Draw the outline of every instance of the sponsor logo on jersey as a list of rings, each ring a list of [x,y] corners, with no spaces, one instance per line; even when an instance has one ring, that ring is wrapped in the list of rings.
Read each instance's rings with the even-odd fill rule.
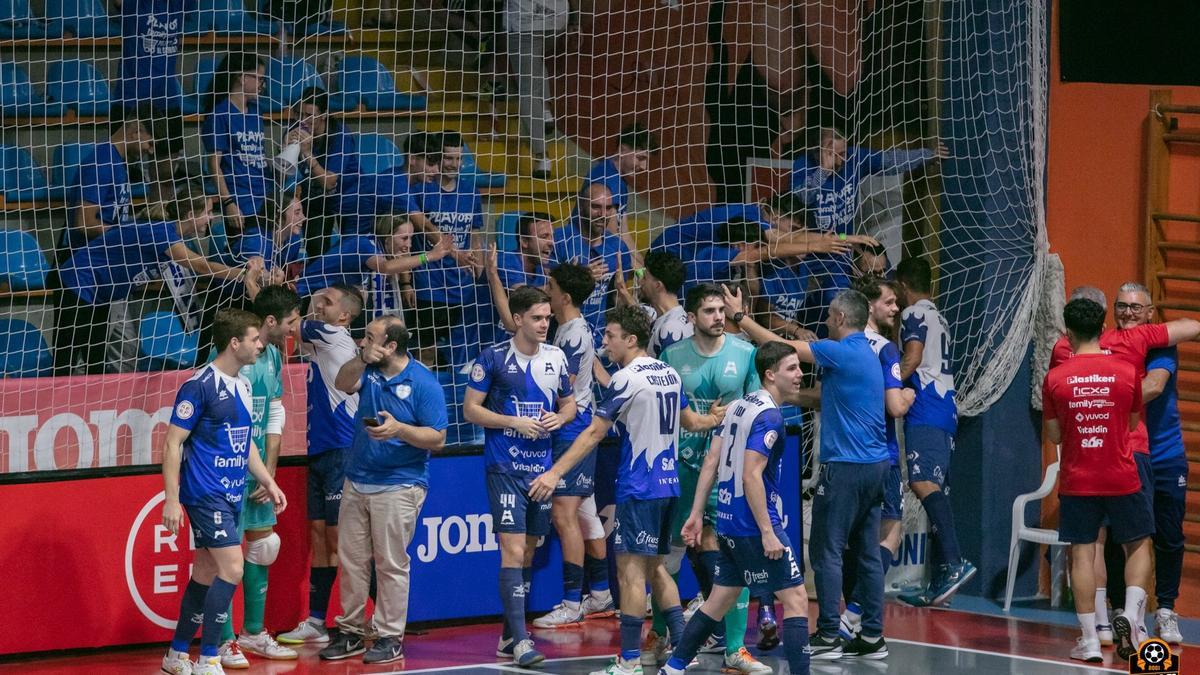
[[[1098,397],[1097,396],[1105,397],[1110,395],[1111,391],[1110,387],[1077,386],[1073,388],[1073,397],[1078,398]]]
[[[1106,376],[1095,374],[1084,376],[1072,376],[1067,379],[1068,384],[1091,384],[1116,383],[1116,376]]]
[[[1083,438],[1080,444],[1082,449],[1098,449],[1104,447],[1104,439],[1097,437]]]

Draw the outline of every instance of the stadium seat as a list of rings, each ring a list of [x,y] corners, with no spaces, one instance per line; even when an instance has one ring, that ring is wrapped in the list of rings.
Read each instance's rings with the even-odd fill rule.
[[[62,115],[63,105],[55,103],[47,103],[33,87],[27,72],[18,64],[7,62],[0,62],[0,107],[5,117],[40,117]]]
[[[361,104],[369,111],[424,110],[427,103],[425,95],[396,92],[395,79],[391,71],[377,60],[366,56],[347,56],[342,60],[337,77],[336,87],[338,94],[331,97],[330,107],[335,110],[354,110]]]
[[[146,372],[161,370],[191,368],[195,363],[198,352],[198,332],[187,333],[177,316],[173,312],[161,311],[147,314],[141,318],[139,328],[140,342],[138,370]]]
[[[111,103],[110,90],[106,79],[91,62],[73,59],[68,59],[50,65],[47,76],[47,99],[52,102],[60,103],[67,108],[73,108],[79,116],[100,116],[109,114]]]
[[[464,144],[460,177],[473,184],[477,189],[488,188],[503,188],[506,183],[507,175],[500,173],[479,172],[475,157],[465,142]]]
[[[310,63],[297,57],[271,58],[267,68],[267,83],[265,96],[260,96],[259,108],[263,112],[277,112],[292,107],[299,99],[301,94],[306,88],[314,87],[325,91],[325,86],[315,67]]]
[[[364,174],[381,174],[395,168],[403,166],[403,156],[392,137],[383,134],[371,133],[359,133],[354,136],[359,156],[359,173]]]
[[[34,16],[28,0],[0,0],[0,39],[29,39],[55,37],[59,37],[58,26],[49,25],[44,21]]]
[[[46,15],[55,18],[50,22],[60,27],[60,35],[70,34],[82,38],[116,37],[120,35],[119,24],[110,20],[104,5],[98,0],[47,0],[45,7]]]
[[[43,289],[50,267],[36,239],[29,233],[19,229],[0,230],[0,283],[6,284],[10,289],[18,291]]]
[[[35,161],[29,152],[24,148],[0,145],[0,188],[6,201],[13,202],[37,201],[47,199],[49,191],[43,169]]]
[[[247,11],[241,0],[200,0],[197,12],[189,13],[189,18],[185,19],[185,32],[193,34],[211,31],[227,35],[274,35],[277,31],[277,23],[261,18],[254,13]]]
[[[513,252],[518,250],[519,239],[519,219],[527,213],[523,211],[513,211],[500,214],[495,222],[497,249],[503,252]]]
[[[13,378],[49,376],[53,367],[53,358],[45,337],[38,328],[27,321],[10,317],[0,317],[0,376]]]
[[[1050,495],[1056,484],[1059,471],[1059,462],[1057,461],[1047,467],[1042,483],[1036,491],[1020,495],[1014,500],[1012,508],[1011,534],[1004,606],[1005,613],[1010,611],[1012,599],[1020,558],[1021,541],[1028,541],[1039,545],[1056,546],[1067,546],[1068,544],[1059,540],[1059,531],[1025,526],[1025,508],[1030,502],[1039,501]]]

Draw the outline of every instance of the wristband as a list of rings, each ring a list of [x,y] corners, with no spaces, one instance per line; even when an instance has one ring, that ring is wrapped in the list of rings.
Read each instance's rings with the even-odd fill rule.
[[[843,241],[844,241],[847,239],[847,235],[843,233],[839,234],[839,239]]]
[[[428,257],[426,253],[421,253],[419,256],[419,262],[421,265],[425,265],[428,261]]]
[[[236,204],[236,199],[229,197],[221,201],[222,207],[226,207],[231,204]]]

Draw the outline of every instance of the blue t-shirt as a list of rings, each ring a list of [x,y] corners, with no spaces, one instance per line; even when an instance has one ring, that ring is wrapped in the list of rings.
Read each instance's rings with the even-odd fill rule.
[[[684,293],[693,286],[705,283],[718,283],[732,281],[734,272],[732,261],[739,253],[738,249],[720,245],[707,245],[693,249],[692,257],[685,259],[685,281],[683,289]]]
[[[106,304],[126,298],[135,286],[161,277],[160,265],[168,260],[168,249],[181,241],[175,221],[130,224],[111,228],[79,249],[60,267],[59,274],[63,288],[70,290],[85,302],[93,304]]]
[[[331,450],[349,448],[356,432],[355,419],[358,404],[358,394],[346,394],[335,386],[336,377],[342,366],[358,355],[358,347],[346,328],[306,319],[301,325],[301,339],[304,352],[310,357],[307,387],[307,424],[308,455],[313,456]]]
[[[715,240],[718,227],[736,217],[740,217],[750,221],[757,221],[765,228],[769,226],[757,204],[720,204],[681,219],[673,225],[668,225],[660,235],[651,244],[651,250],[663,249],[673,253],[685,261],[696,248],[710,244]]]
[[[593,184],[600,184],[608,187],[612,195],[612,200],[618,214],[625,214],[628,205],[629,187],[621,176],[617,166],[613,159],[604,159],[594,162],[579,191],[580,194],[585,194],[589,186]],[[578,205],[574,210],[578,213]]]
[[[497,265],[501,284],[507,289],[512,289],[524,285],[535,286],[541,288],[546,286],[548,278],[548,270],[544,269],[540,261],[532,272],[526,271],[522,254],[518,252],[497,252]]]
[[[768,299],[774,313],[788,320],[800,321],[808,293],[808,277],[798,260],[793,265],[783,261],[764,261],[761,266],[762,281],[762,290]]]
[[[338,283],[354,286],[364,286],[371,271],[366,264],[371,258],[382,254],[373,236],[352,235],[341,238],[337,245],[306,265],[296,286],[297,293],[303,298],[322,289]]]
[[[121,225],[133,222],[132,191],[126,162],[111,142],[97,143],[92,154],[84,157],[79,168],[75,185],[69,186],[68,201],[72,207],[87,204],[100,206],[100,221],[106,226]],[[64,241],[70,250],[78,249],[88,242],[77,223],[64,231]]]
[[[823,170],[816,156],[807,154],[795,160],[790,179],[791,191],[813,210],[814,220],[818,228],[843,234],[852,234],[854,218],[859,206],[858,190],[864,177],[875,174],[892,175],[901,174],[919,167],[934,158],[934,152],[927,150],[874,150],[849,146],[845,163],[835,172]]]
[[[428,468],[429,452],[398,439],[379,441],[371,439],[362,420],[370,416],[380,421],[380,411],[387,411],[397,422],[444,431],[448,426],[447,405],[443,388],[431,371],[411,356],[408,365],[396,375],[388,379],[377,366],[368,365],[362,375],[354,440],[345,459],[346,475],[351,481],[371,485],[415,485],[429,487]]]
[[[1178,367],[1178,351],[1176,346],[1151,350],[1148,354],[1146,362],[1146,371],[1161,369],[1169,372],[1169,379],[1161,394],[1145,406],[1145,419],[1149,440],[1151,463],[1159,466],[1186,456],[1182,435],[1181,419],[1178,407],[1177,375]]]
[[[894,343],[875,331],[868,329],[864,333],[878,357],[883,376],[885,393],[887,389],[903,389],[903,383],[900,377],[901,373],[900,365],[901,355],[898,348]],[[886,414],[886,400],[885,402],[885,420],[886,428],[885,432],[889,455],[893,466],[899,466],[899,445],[895,419]]]
[[[596,281],[594,290],[579,308],[595,334],[594,344],[598,349],[602,341],[604,314],[610,307],[610,285],[619,263],[626,273],[632,272],[632,257],[625,243],[617,235],[605,231],[597,246],[591,246],[582,233],[577,218],[572,218],[567,224],[554,231],[554,265],[574,261],[585,266],[594,260],[603,260],[608,268],[608,272]]]
[[[425,183],[414,190],[418,206],[441,233],[453,237],[457,250],[469,250],[471,235],[483,228],[483,212],[480,194],[469,181],[459,180],[454,190],[444,190],[437,181]],[[430,262],[413,271],[413,286],[418,299],[441,304],[462,305],[471,294],[465,291],[475,283],[474,271],[467,267],[460,266],[453,256],[445,256],[439,260]],[[427,250],[432,247],[425,236],[418,234],[414,239],[414,250]]]
[[[176,398],[170,423],[191,433],[184,442],[180,479],[180,504],[197,505],[213,499],[223,500],[240,511],[248,467],[252,425],[250,384],[244,376],[229,377],[210,364],[198,371],[181,386]]]
[[[338,175],[337,188],[329,194],[339,195],[356,193],[359,176],[358,155],[354,135],[346,131],[340,122],[331,121],[326,134],[327,142],[324,154],[318,154],[319,147],[314,143],[313,150],[317,162],[328,172]],[[308,162],[303,162],[300,167],[300,175],[304,178],[312,177]]]
[[[421,186],[411,186],[406,172],[402,169],[395,169],[379,174],[361,174],[350,184],[344,186],[340,196],[339,211],[342,215],[342,235],[373,235],[376,215],[384,213],[412,213],[420,210],[413,195]]]
[[[267,193],[268,175],[267,170],[268,162],[265,153],[265,137],[262,118],[255,103],[249,101],[245,111],[239,110],[227,98],[216,104],[214,110],[205,116],[202,126],[202,140],[207,153],[221,152],[221,170],[231,197],[235,199],[242,215],[246,217],[261,214]]]
[[[863,332],[856,332],[838,341],[825,339],[810,344],[816,363],[821,369],[821,462],[872,463],[889,460],[889,455],[885,435],[884,411],[884,383],[879,360]]]
[[[732,405],[714,434],[722,439],[722,460],[719,464],[717,481],[718,497],[716,529],[721,534],[735,537],[758,536],[761,532],[746,497],[744,483],[746,453],[753,452],[765,456],[768,461],[762,476],[765,491],[767,511],[774,529],[781,527],[782,500],[779,488],[785,440],[785,423],[779,408],[767,390],[758,390],[747,395]]]
[[[566,357],[559,348],[546,344],[539,345],[538,352],[533,357],[520,353],[510,339],[483,350],[472,367],[468,387],[486,394],[483,404],[489,411],[502,415],[541,418],[543,411],[556,411],[558,399],[572,396]],[[550,433],[535,439],[522,437],[510,429],[486,428],[485,433],[485,465],[488,472],[524,477],[540,475],[550,467],[552,447]]]
[[[126,0],[122,4],[122,49],[121,76],[116,83],[116,99],[126,108],[133,108],[148,103],[159,110],[179,106],[181,93],[175,78],[181,38],[186,0]]]

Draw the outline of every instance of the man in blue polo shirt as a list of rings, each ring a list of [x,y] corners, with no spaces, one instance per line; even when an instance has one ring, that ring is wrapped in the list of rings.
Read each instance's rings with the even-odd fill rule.
[[[353,444],[347,452],[339,534],[341,616],[339,636],[320,652],[321,659],[338,660],[366,652],[362,662],[370,664],[395,661],[403,657],[402,641],[406,624],[409,589],[410,560],[407,553],[429,485],[428,463],[431,452],[442,449],[448,424],[444,391],[431,371],[407,353],[409,334],[400,318],[389,315],[368,324],[360,355],[342,366],[334,384],[345,393],[359,396]],[[368,651],[362,642],[367,629],[366,606],[374,562],[377,582],[373,623],[380,636]]]

